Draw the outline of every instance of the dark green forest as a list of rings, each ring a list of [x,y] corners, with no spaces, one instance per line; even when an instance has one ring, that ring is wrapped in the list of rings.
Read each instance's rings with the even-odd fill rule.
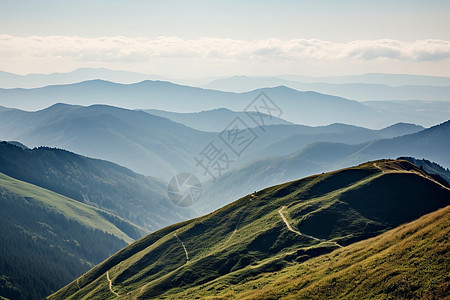
[[[423,170],[427,172],[431,177],[445,186],[450,188],[450,170],[434,162],[424,159],[419,159],[411,157],[401,157],[398,159],[403,159],[408,161],[418,166]]]
[[[87,227],[63,215],[43,206],[32,198],[22,196],[11,192],[4,188],[0,188],[0,232],[5,233],[0,235],[0,295],[13,299],[39,299],[60,288],[85,272],[126,245],[124,241],[112,235],[99,230]]]

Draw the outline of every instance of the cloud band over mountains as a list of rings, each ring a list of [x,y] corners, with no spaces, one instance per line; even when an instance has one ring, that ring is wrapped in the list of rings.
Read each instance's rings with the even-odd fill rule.
[[[19,37],[8,35],[0,35],[0,54],[3,59],[38,58],[66,58],[78,61],[95,62],[136,62],[162,58],[190,58],[228,60],[272,60],[295,61],[309,60],[330,61],[346,59],[356,59],[364,61],[379,60],[391,60],[421,62],[440,61],[450,58],[450,41],[430,39],[407,42],[389,39],[365,40],[358,40],[342,43],[333,42],[315,39],[297,39],[287,40],[271,39],[246,41],[242,40],[215,38],[183,39],[176,37],[159,37],[155,39],[143,38],[133,38],[120,36],[112,37],[87,38],[75,36],[41,36]]]

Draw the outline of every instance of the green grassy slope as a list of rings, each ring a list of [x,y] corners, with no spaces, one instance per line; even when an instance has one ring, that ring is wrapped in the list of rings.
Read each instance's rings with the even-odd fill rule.
[[[251,278],[247,281],[233,285],[228,284],[226,279],[217,280],[209,284],[195,287],[171,296],[181,299],[197,298],[232,299],[447,299],[450,292],[450,281],[448,275],[450,268],[449,250],[450,220],[450,206],[426,215],[417,220],[399,227],[373,238],[359,242],[300,264],[293,264],[278,272],[270,272]]]
[[[83,203],[74,200],[51,191],[39,187],[10,177],[0,172],[0,188],[4,191],[8,191],[9,193],[19,195],[27,200],[38,201],[39,205],[47,207],[48,209],[64,215],[69,218],[95,230],[100,230],[113,235],[129,243],[133,241],[133,239],[116,227],[109,219],[113,220],[113,217],[120,221],[120,217],[115,216]],[[138,227],[135,227],[137,231],[146,232]],[[135,226],[130,223],[130,226]]]
[[[435,181],[431,177],[407,161],[377,161],[338,171],[309,177],[269,188],[247,196],[206,216],[168,227],[149,235],[124,249],[88,272],[79,279],[79,285],[72,283],[48,298],[53,299],[64,299],[115,298],[117,294],[125,298],[146,298],[173,297],[189,288],[201,287],[213,282],[222,282],[223,286],[239,283],[268,272],[273,272],[346,246],[363,239],[378,235],[401,224],[418,218],[425,214],[446,206],[450,203],[450,190]]]
[[[143,230],[127,222],[119,217],[37,186],[12,178],[0,172],[0,295],[14,299],[34,299],[42,297],[58,289],[134,240],[120,229],[124,227],[132,228],[134,232],[143,232]]]

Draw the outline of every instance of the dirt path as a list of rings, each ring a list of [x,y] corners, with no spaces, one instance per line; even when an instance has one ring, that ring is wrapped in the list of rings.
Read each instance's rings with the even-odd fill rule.
[[[187,249],[186,249],[185,245],[182,241],[175,232],[174,234],[175,236],[179,241],[182,245],[183,248],[185,252],[186,258],[186,265],[189,261],[189,258]],[[150,282],[148,283],[143,285],[140,289],[141,294],[145,288],[148,284],[150,284]]]
[[[109,283],[109,288],[112,293],[116,296],[119,297],[120,295],[114,291],[113,292],[112,286],[112,282],[109,277],[109,271],[107,271],[106,274],[107,279]]]
[[[385,170],[381,167],[377,164],[379,163],[374,163],[373,165],[383,173],[386,173],[386,170]]]
[[[237,219],[237,223],[236,223],[234,231],[232,233],[225,242],[221,245],[219,249],[223,249],[233,237],[236,233],[238,230],[238,228],[244,216],[244,212],[240,211],[242,212],[239,212],[239,215]],[[251,194],[251,197],[252,199],[255,198],[254,194]]]
[[[343,247],[342,246],[335,242],[331,242],[324,239],[320,239],[316,237],[311,236],[306,234],[302,234],[302,233],[296,230],[294,230],[287,220],[285,216],[283,214],[283,212],[282,212],[285,207],[285,205],[278,210],[278,212],[281,217],[283,221],[286,225],[289,231],[291,231],[297,234],[314,240],[322,242],[328,242],[335,245],[339,247]]]
[[[186,263],[190,262],[189,261],[188,251],[187,250],[184,243],[183,243],[176,233],[175,232],[175,237],[180,241],[182,245],[186,255]]]
[[[225,242],[221,245],[219,249],[223,249],[228,243],[232,238],[237,231],[237,228],[236,228]]]

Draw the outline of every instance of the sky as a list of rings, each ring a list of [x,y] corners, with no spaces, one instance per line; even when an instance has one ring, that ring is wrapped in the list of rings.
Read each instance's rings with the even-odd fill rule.
[[[100,1],[40,0],[1,0],[0,5],[0,70],[20,74],[37,73],[67,72],[82,67],[105,68],[140,72],[174,78],[199,78],[213,76],[247,75],[254,76],[273,76],[283,74],[315,76],[348,75],[366,73],[398,73],[443,76],[450,76],[450,1],[346,1],[301,0],[297,1],[197,1],[142,1],[133,0],[127,1],[105,0]]]

